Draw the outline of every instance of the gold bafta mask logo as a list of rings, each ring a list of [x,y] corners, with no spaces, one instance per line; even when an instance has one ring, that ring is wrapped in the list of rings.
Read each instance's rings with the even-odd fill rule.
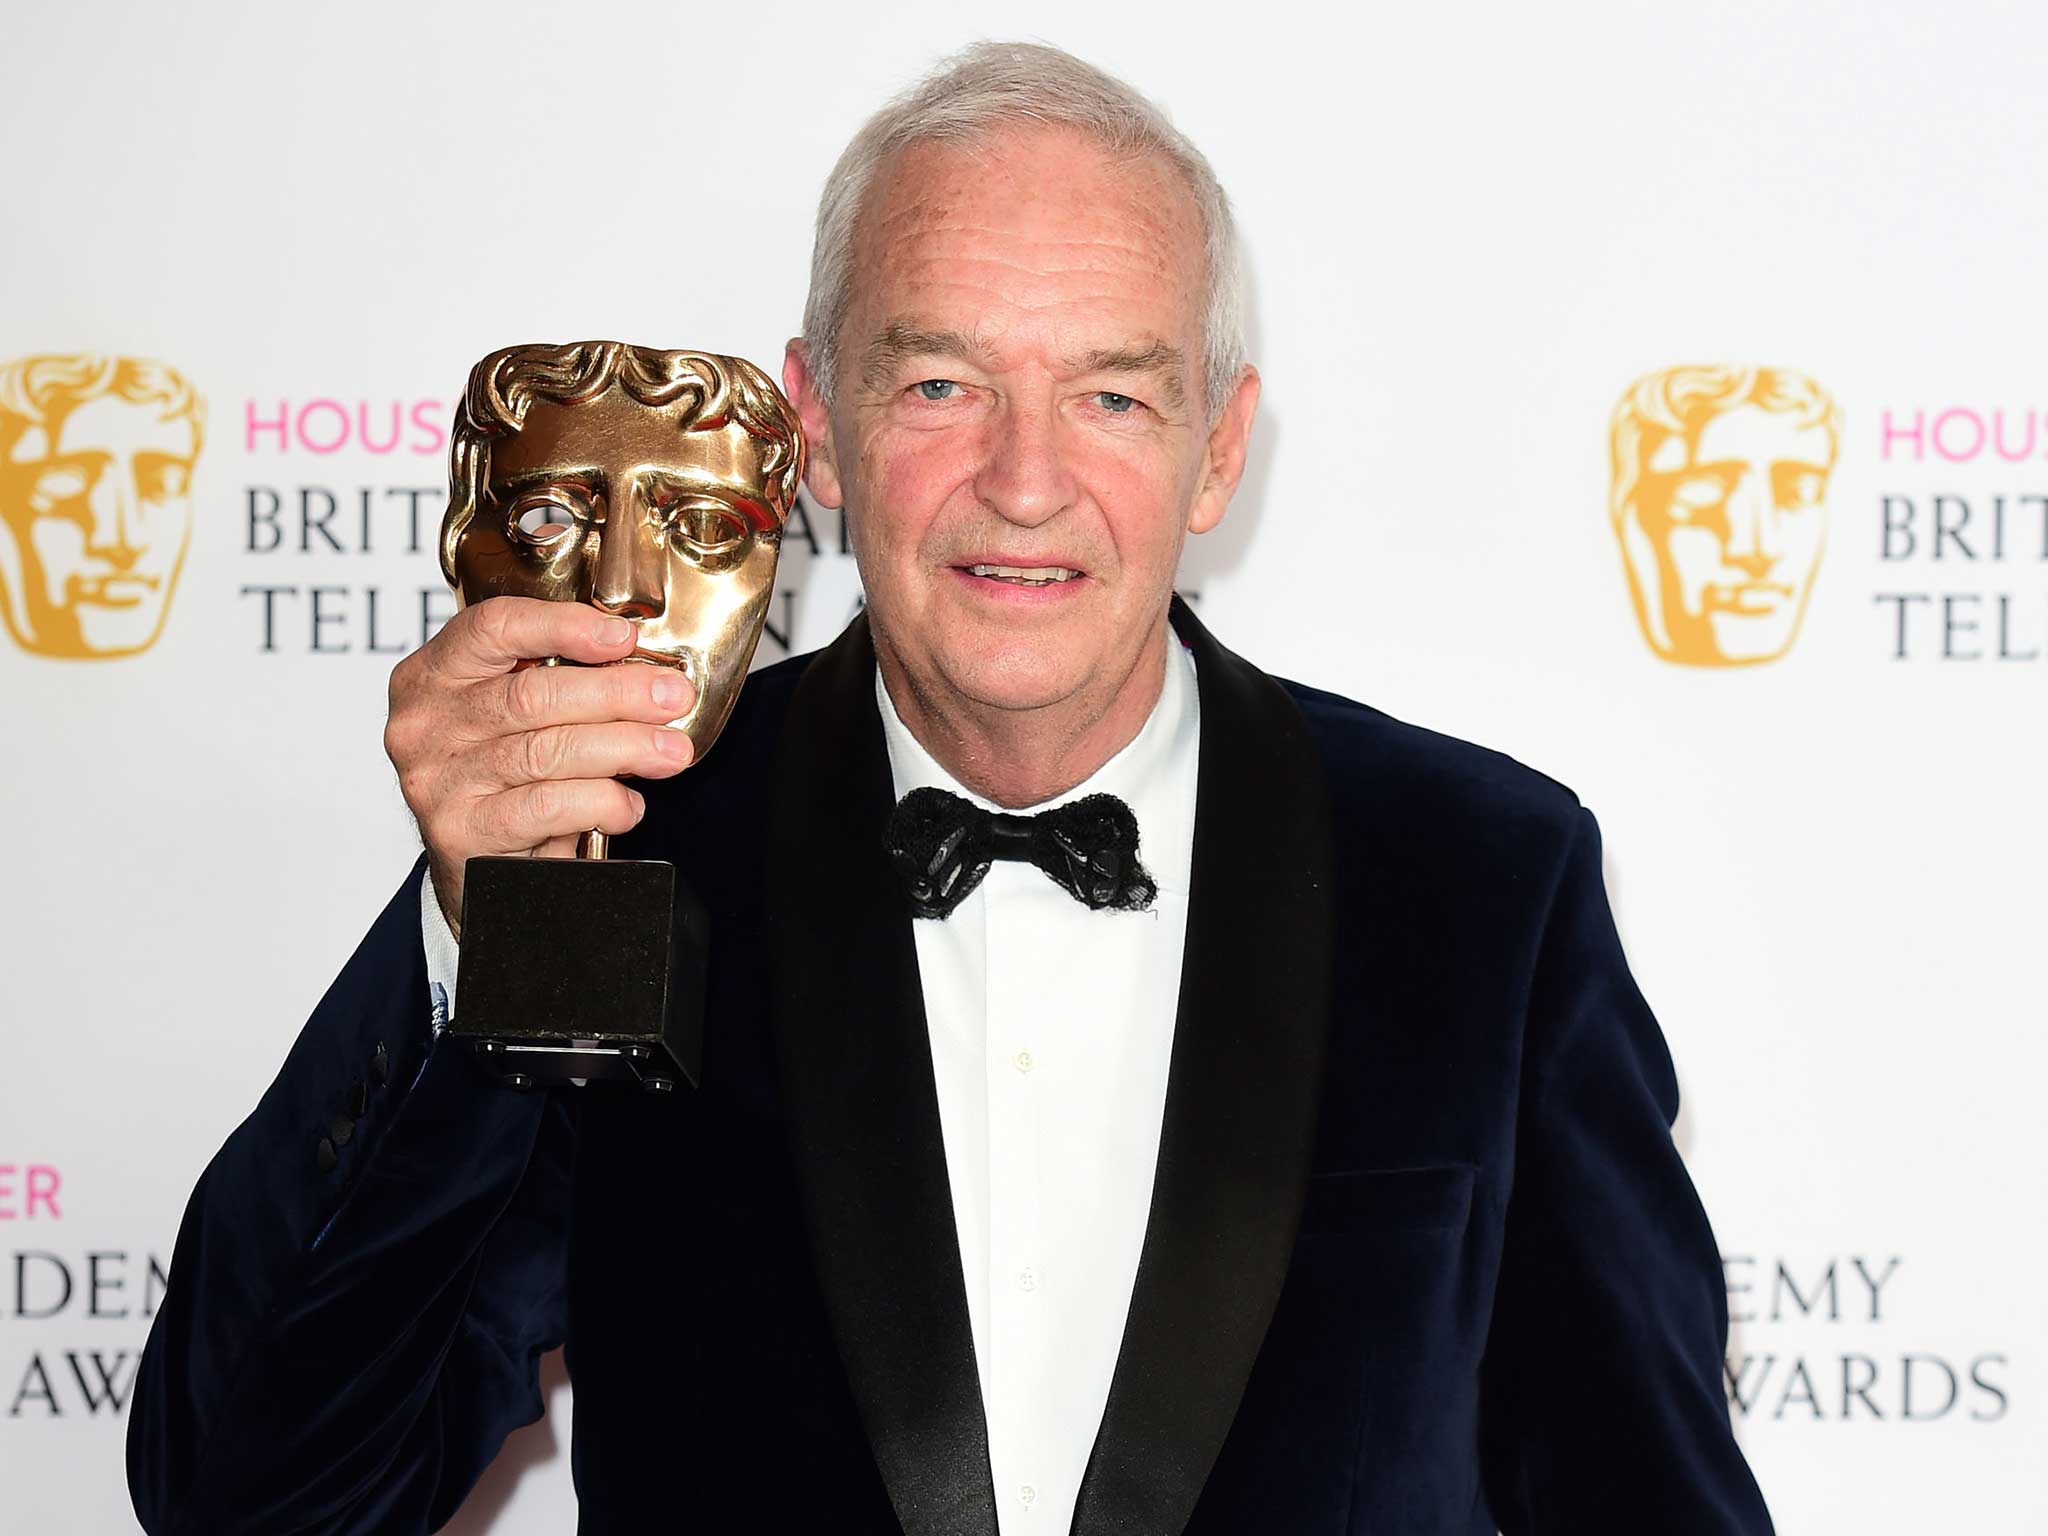
[[[451,445],[451,494],[441,538],[442,568],[465,606],[502,594],[587,603],[633,620],[639,636],[631,661],[676,667],[695,683],[699,700],[679,723],[701,755],[709,750],[734,705],[767,615],[784,526],[801,480],[804,448],[800,422],[770,378],[739,357],[592,341],[503,348],[473,368]]]
[[[1734,666],[1772,661],[1785,653],[1796,639],[1826,541],[1826,492],[1839,450],[1842,417],[1834,401],[1815,381],[1791,370],[1726,366],[1680,366],[1645,375],[1627,391],[1612,414],[1610,514],[1643,635],[1656,654],[1671,662],[1702,666]]]
[[[0,364],[0,611],[14,640],[31,653],[62,658],[113,658],[145,651],[159,637],[189,541],[193,517],[190,480],[203,441],[204,405],[187,380],[168,366],[140,358],[53,354]]]

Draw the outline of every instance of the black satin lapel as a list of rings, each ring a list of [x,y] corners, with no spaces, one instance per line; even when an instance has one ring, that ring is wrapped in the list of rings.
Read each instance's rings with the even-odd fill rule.
[[[1312,1149],[1329,1007],[1332,848],[1325,770],[1298,707],[1278,684],[1220,646],[1177,599],[1172,621],[1196,659],[1199,680],[1200,752],[1191,892],[1179,1006],[1152,1203],[1127,1325],[1102,1423],[1077,1502],[1074,1536],[1181,1532],[1230,1428],[1289,1267]]]
[[[792,700],[778,757],[770,900],[776,931],[774,1021],[792,1145],[816,1269],[855,1400],[895,1510],[908,1536],[995,1536],[997,1525],[986,1429],[956,1236],[910,913],[883,854],[883,824],[894,799],[885,743],[875,702],[873,649],[863,617],[808,668]]]

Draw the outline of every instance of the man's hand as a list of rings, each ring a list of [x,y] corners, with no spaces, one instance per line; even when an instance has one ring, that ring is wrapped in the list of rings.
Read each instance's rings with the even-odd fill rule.
[[[639,823],[645,802],[618,777],[663,778],[681,771],[694,755],[688,735],[665,725],[688,712],[695,690],[682,674],[657,666],[532,666],[534,660],[551,657],[586,663],[618,662],[634,649],[632,624],[584,605],[505,596],[460,611],[431,641],[399,662],[391,674],[385,746],[421,832],[438,901],[459,937],[465,861],[478,854],[571,856],[578,834],[593,829],[617,835]]]

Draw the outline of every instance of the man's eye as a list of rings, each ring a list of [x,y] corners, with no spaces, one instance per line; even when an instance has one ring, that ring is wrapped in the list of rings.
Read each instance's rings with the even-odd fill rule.
[[[1102,408],[1112,413],[1120,414],[1130,412],[1138,403],[1134,397],[1111,391],[1099,391],[1095,396]]]
[[[942,379],[929,379],[920,382],[913,387],[924,400],[935,402],[942,401],[952,398],[960,386],[954,381]]]

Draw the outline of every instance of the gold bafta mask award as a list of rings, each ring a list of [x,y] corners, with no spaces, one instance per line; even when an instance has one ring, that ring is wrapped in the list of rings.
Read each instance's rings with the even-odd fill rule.
[[[804,444],[796,415],[767,375],[740,358],[597,341],[512,347],[490,354],[473,368],[451,446],[450,501],[440,540],[441,566],[463,606],[503,594],[585,603],[632,620],[640,633],[625,664],[675,667],[696,685],[696,702],[680,722],[700,758],[711,749],[737,698],[768,613],[784,524],[801,480]],[[679,1077],[697,1082],[702,1050],[706,932],[704,910],[667,862],[608,859],[603,833],[586,833],[574,858],[476,857],[466,864],[456,1035],[469,1040],[487,1066],[512,1086],[614,1079],[670,1092]]]

